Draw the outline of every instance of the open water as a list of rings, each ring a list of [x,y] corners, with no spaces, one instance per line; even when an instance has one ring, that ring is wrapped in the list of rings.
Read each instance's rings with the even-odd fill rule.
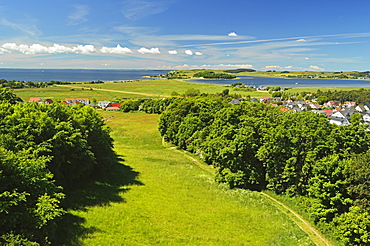
[[[143,76],[151,76],[165,73],[169,70],[131,70],[85,69],[0,69],[0,79],[23,81],[44,82],[54,81],[73,82],[82,82],[102,80],[103,81],[132,80],[146,79]],[[370,81],[362,80],[349,80],[327,79],[289,79],[268,77],[239,76],[237,80],[193,80],[188,82],[206,83],[211,84],[219,84],[228,85],[237,82],[241,82],[246,85],[253,86],[271,86],[294,87],[370,87]]]
[[[161,74],[168,72],[168,70],[126,70],[86,69],[0,69],[0,79],[23,81],[44,82],[54,81],[73,82],[84,82],[101,80],[102,81],[130,80],[135,80],[144,79],[143,75],[144,76],[151,76]]]
[[[329,79],[290,79],[270,77],[261,77],[245,76],[241,76],[236,80],[191,80],[190,82],[204,83],[211,84],[219,84],[228,85],[237,82],[241,82],[246,85],[251,86],[271,86],[294,87],[370,87],[370,80],[351,80]]]

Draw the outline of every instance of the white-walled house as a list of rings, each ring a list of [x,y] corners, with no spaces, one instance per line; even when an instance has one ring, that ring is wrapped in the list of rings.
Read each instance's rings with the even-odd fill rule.
[[[350,125],[350,123],[345,114],[343,111],[335,111],[337,112],[333,112],[333,113],[329,118],[329,123],[334,124],[340,126]]]
[[[108,107],[108,105],[112,102],[108,101],[98,101],[98,105],[100,108],[104,108]]]

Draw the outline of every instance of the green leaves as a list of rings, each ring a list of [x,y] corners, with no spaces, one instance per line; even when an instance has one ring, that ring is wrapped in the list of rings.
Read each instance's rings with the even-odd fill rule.
[[[159,127],[161,134],[168,141],[182,148],[199,154],[204,161],[216,168],[216,181],[226,183],[232,188],[236,187],[261,190],[267,188],[276,192],[301,197],[302,203],[315,222],[337,228],[337,236],[342,241],[350,245],[370,245],[369,233],[370,189],[370,150],[365,154],[370,146],[369,132],[365,131],[366,126],[360,124],[358,116],[353,119],[352,125],[341,127],[330,124],[327,118],[321,115],[310,112],[284,113],[273,107],[260,103],[242,103],[234,105],[213,104],[214,102],[197,99],[181,99],[171,104],[161,116]]]
[[[0,105],[0,174],[0,244],[7,242],[11,243],[20,242],[31,245],[36,242],[44,245],[48,243],[48,237],[53,236],[54,220],[62,216],[66,212],[59,206],[65,195],[61,193],[62,187],[66,190],[76,189],[79,185],[83,185],[94,181],[94,175],[99,176],[108,171],[114,157],[113,146],[113,141],[109,135],[109,130],[104,124],[101,117],[93,108],[86,106],[69,106],[57,103],[46,105],[35,103],[19,104],[13,105],[6,103]]]

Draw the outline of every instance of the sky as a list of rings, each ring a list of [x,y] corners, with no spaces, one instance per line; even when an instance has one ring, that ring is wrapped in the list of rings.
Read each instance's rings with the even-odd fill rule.
[[[0,68],[76,68],[99,69],[220,69],[250,68],[255,70],[324,71],[370,71],[370,0],[364,0],[242,0],[105,0],[53,0],[13,0],[0,2]]]

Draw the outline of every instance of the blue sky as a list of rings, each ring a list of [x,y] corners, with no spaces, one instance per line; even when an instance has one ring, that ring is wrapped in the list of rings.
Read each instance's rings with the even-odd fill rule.
[[[219,0],[215,1],[205,0],[103,0],[67,0],[61,1],[31,0],[13,0],[0,2],[0,67],[7,68],[95,68],[118,69],[183,69],[202,68],[217,69],[250,68],[258,70],[292,70],[333,71],[370,71],[370,1],[366,0],[319,0],[253,0]]]

